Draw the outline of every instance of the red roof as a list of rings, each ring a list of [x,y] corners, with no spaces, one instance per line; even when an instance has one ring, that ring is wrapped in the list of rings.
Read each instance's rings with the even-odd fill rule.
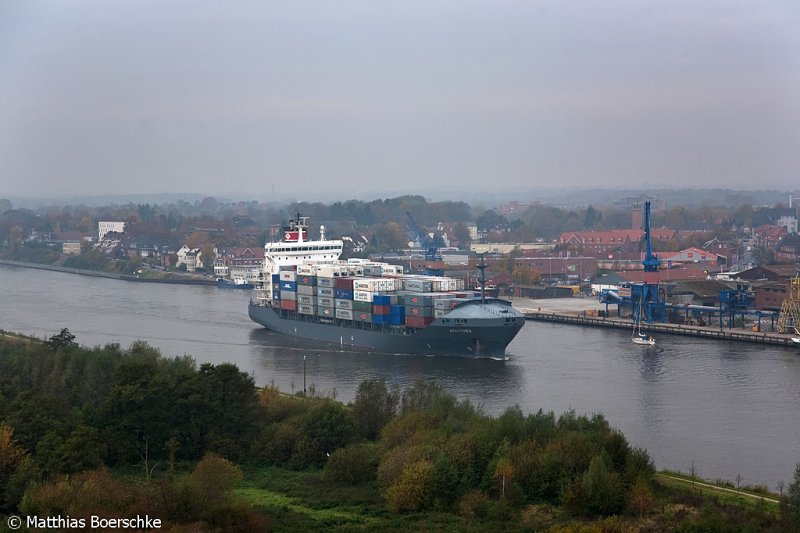
[[[662,282],[667,281],[689,280],[698,279],[705,279],[709,276],[703,269],[689,268],[681,268],[658,271]],[[631,282],[643,282],[645,272],[642,270],[628,271],[618,272],[618,275],[625,280]]]

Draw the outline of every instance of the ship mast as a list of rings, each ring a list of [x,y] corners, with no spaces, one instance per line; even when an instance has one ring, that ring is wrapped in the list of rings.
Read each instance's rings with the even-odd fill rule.
[[[485,252],[479,255],[481,260],[477,267],[480,271],[479,281],[481,288],[481,302],[485,304],[485,287],[486,285],[485,270],[487,267],[484,260],[485,256]]]

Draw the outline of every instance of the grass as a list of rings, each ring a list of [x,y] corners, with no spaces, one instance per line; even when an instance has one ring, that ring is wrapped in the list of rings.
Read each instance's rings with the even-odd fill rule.
[[[454,513],[431,511],[398,515],[388,512],[375,481],[351,487],[336,486],[325,481],[320,470],[308,471],[294,471],[271,467],[244,467],[245,478],[240,488],[235,491],[237,498],[271,517],[274,531],[330,530],[343,531],[465,531],[498,531],[496,523],[469,524]]]
[[[747,507],[761,507],[774,512],[778,512],[778,495],[760,490],[750,490],[743,488],[738,490],[728,482],[714,482],[692,477],[681,472],[663,471],[655,475],[655,482],[660,486],[680,492],[690,492],[700,495],[713,497],[725,504]]]

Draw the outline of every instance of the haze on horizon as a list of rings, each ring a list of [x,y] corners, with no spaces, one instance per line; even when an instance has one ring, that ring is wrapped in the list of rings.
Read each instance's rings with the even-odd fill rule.
[[[274,193],[306,200],[434,191],[526,190],[541,187],[696,187],[746,189],[797,189],[800,178],[800,5],[792,1],[732,2],[724,0],[639,2],[626,0],[604,2],[498,1],[315,2],[138,0],[50,2],[38,0],[6,0],[0,4],[0,196],[62,196],[146,193],[196,193],[262,200]]]

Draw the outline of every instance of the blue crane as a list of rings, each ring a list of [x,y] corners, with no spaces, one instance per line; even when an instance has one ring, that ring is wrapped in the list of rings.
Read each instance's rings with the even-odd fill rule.
[[[665,321],[665,303],[662,298],[659,289],[659,267],[662,263],[653,252],[652,247],[650,212],[650,202],[646,202],[644,214],[644,238],[646,247],[645,256],[643,262],[643,268],[644,272],[643,283],[632,284],[631,289],[632,311],[635,322],[640,322],[644,321],[650,323],[657,321]]]
[[[443,261],[439,251],[439,247],[431,236],[424,230],[418,224],[410,212],[406,212],[407,218],[407,232],[410,238],[417,242],[424,251],[424,257],[426,261]],[[439,268],[434,268],[426,264],[425,274],[440,276],[444,275],[443,270]]]
[[[407,214],[407,230],[410,237],[419,244],[424,251],[424,256],[427,261],[441,261],[442,259],[438,246],[427,232],[421,228],[409,211]]]

